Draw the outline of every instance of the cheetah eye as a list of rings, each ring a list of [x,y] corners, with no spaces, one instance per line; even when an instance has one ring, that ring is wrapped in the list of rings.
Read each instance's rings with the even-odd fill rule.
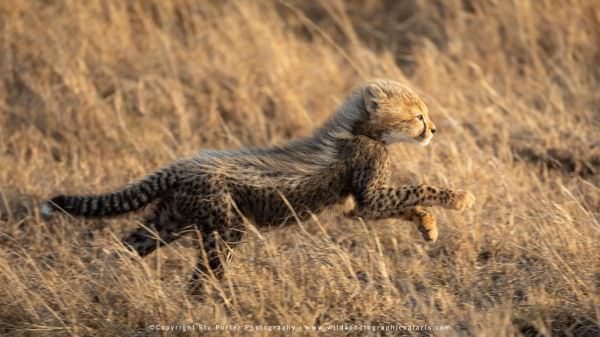
[[[418,114],[420,115],[417,115],[417,119],[421,121],[425,120],[424,119],[424,116],[422,114]]]

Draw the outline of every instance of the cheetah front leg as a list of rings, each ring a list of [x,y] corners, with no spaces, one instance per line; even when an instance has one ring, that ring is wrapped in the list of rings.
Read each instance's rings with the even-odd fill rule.
[[[417,206],[415,207],[410,207],[396,210],[393,217],[398,218],[415,223],[418,229],[426,241],[435,242],[438,236],[438,230],[435,218],[432,213],[426,210],[422,207]],[[371,219],[380,219],[386,217],[375,217],[369,212],[359,208],[356,208],[347,213],[344,214],[349,217],[361,217]]]
[[[459,190],[454,191],[449,189],[435,187],[424,185],[408,185],[399,187],[380,187],[363,191],[354,197],[357,199],[357,204],[353,215],[373,219],[378,219],[396,217],[401,217],[405,211],[406,208],[418,206],[439,206],[454,210],[461,211],[472,206],[474,202],[475,198],[471,192]]]
[[[421,206],[441,206],[450,209],[461,211],[472,206],[475,198],[470,192],[458,190],[456,191],[424,185],[409,185],[400,187],[381,187],[366,191],[356,196],[357,202],[356,208],[347,215],[361,217],[369,219],[401,218],[416,223],[425,240],[430,241],[435,241],[438,235],[438,231],[435,219],[432,214]]]
[[[405,220],[410,221],[416,224],[418,229],[421,233],[425,241],[435,242],[438,237],[438,230],[435,218],[430,212],[421,207],[416,207],[412,207],[405,209],[401,217]]]

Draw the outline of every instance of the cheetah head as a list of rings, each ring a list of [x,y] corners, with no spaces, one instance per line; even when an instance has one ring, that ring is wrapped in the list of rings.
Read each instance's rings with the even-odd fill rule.
[[[387,144],[402,142],[414,143],[423,146],[428,145],[437,129],[429,117],[428,110],[421,98],[409,88],[395,81],[380,79],[366,83],[361,89],[362,99],[364,103],[364,110],[366,118],[358,124],[355,130],[358,134],[363,134]]]

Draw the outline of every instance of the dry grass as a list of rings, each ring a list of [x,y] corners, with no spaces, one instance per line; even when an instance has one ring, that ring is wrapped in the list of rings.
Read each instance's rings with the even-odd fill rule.
[[[432,334],[458,336],[600,336],[600,7],[596,0],[525,1],[328,1],[324,3],[251,1],[221,2],[142,0],[34,1],[0,1],[0,206],[0,334],[42,336],[171,335],[147,330],[149,324],[343,324],[451,325],[452,331]],[[435,210],[441,228],[440,241],[426,245],[411,224],[396,220],[362,223],[331,216],[261,234],[249,233],[229,264],[224,280],[206,283],[209,298],[202,302],[187,296],[185,283],[196,257],[185,240],[144,259],[109,260],[110,251],[120,250],[119,237],[136,226],[136,216],[101,222],[64,217],[41,221],[35,203],[57,192],[101,192],[115,188],[173,159],[203,149],[275,144],[307,133],[328,116],[352,86],[374,75],[406,80],[425,95],[440,132],[428,148],[397,146],[393,151],[397,182],[407,179],[472,190],[478,197],[476,208],[461,214]],[[270,336],[283,332],[229,332],[228,334]],[[300,335],[325,335],[306,331]]]

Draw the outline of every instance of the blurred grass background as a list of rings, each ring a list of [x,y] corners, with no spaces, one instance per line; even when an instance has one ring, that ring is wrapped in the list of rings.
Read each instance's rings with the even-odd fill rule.
[[[599,336],[600,332],[600,7],[596,0],[416,1],[249,1],[133,0],[43,1],[0,1],[0,333],[9,336],[49,336],[171,335],[147,330],[149,324],[329,324],[449,324],[453,331],[432,334],[460,336]],[[440,132],[427,148],[398,145],[392,149],[395,182],[422,182],[471,190],[477,195],[477,207],[462,214],[434,210],[440,224],[440,240],[434,244],[424,243],[412,224],[398,220],[358,222],[327,214],[302,224],[246,236],[246,243],[236,248],[223,280],[206,282],[207,300],[201,303],[188,295],[185,286],[196,256],[185,239],[144,259],[109,260],[110,252],[121,249],[118,239],[137,225],[138,216],[98,221],[61,217],[45,222],[38,217],[37,202],[58,192],[98,193],[112,190],[172,160],[206,148],[223,149],[276,144],[308,134],[332,112],[354,86],[371,77],[385,77],[407,82],[424,96]],[[278,335],[274,332],[256,332],[251,335]]]

